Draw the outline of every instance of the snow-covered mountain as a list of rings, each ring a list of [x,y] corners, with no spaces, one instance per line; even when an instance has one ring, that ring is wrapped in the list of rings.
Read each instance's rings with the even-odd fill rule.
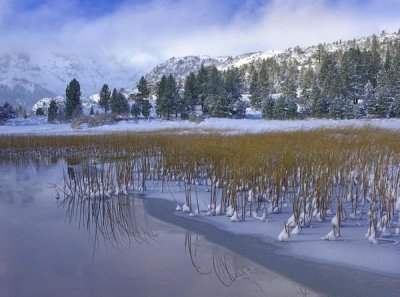
[[[250,53],[232,57],[189,56],[180,58],[172,58],[158,65],[150,72],[145,76],[148,81],[153,84],[159,81],[163,75],[173,74],[179,80],[183,79],[191,72],[197,72],[202,64],[206,66],[215,65],[218,69],[223,70],[233,67],[245,67],[253,63],[257,64],[263,60],[270,58],[275,58],[278,63],[294,61],[301,67],[309,63],[313,66],[317,63],[318,53],[322,48],[325,52],[330,52],[343,51],[350,48],[359,47],[361,50],[370,48],[372,43],[372,35],[357,40],[339,41],[306,47],[305,48],[297,47],[290,48],[284,51],[270,51]],[[377,36],[380,45],[382,49],[389,43],[400,39],[400,31],[392,34],[383,33]]]
[[[221,69],[226,69],[232,67],[239,67],[257,60],[265,59],[279,55],[282,52],[276,51],[267,51],[265,52],[249,53],[233,57],[231,56],[221,57],[199,56],[189,56],[178,58],[174,57],[154,67],[152,71],[145,76],[150,83],[154,83],[159,81],[163,75],[173,74],[176,79],[181,80],[185,78],[190,72],[196,72],[200,69],[201,65],[208,66],[214,65]]]
[[[23,105],[29,107],[42,98],[52,98],[58,95],[64,95],[67,83],[73,78],[79,79],[83,97],[98,93],[103,83],[108,83],[111,88],[124,88],[131,86],[126,91],[133,91],[138,81],[140,72],[128,63],[122,63],[113,58],[99,58],[78,56],[52,55],[44,57],[36,57],[25,54],[10,54],[0,56],[0,102],[8,101],[17,105]],[[372,43],[372,35],[357,40],[341,41],[319,45],[315,45],[303,48],[297,47],[290,48],[284,51],[268,51],[244,54],[237,56],[216,57],[204,56],[190,56],[179,58],[174,57],[156,66],[144,77],[153,85],[160,80],[163,75],[173,74],[178,80],[182,80],[191,72],[197,72],[202,64],[206,66],[215,65],[221,70],[227,69],[231,67],[241,67],[245,69],[252,63],[256,64],[268,58],[275,58],[278,63],[295,61],[300,69],[311,62],[312,66],[317,64],[318,54],[322,47],[324,51],[331,52],[348,49],[357,46],[362,50],[370,47]],[[383,33],[378,36],[381,48],[389,43],[400,39],[400,32],[391,34]]]
[[[53,55],[42,57],[36,57],[26,54],[7,54],[0,57],[0,102],[8,101],[18,105],[32,106],[35,102],[44,97],[53,97],[56,95],[64,95],[66,86],[72,78],[76,78],[80,83],[83,96],[88,96],[99,91],[103,83],[108,83],[110,87],[119,89],[130,85],[138,79],[139,73],[135,68],[128,64],[120,62],[111,57],[105,58],[100,58],[77,56]]]

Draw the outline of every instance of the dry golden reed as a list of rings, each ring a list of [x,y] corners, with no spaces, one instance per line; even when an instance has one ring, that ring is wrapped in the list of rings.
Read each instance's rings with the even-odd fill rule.
[[[161,181],[162,189],[168,191],[168,181],[176,180],[185,192],[186,203],[192,210],[199,209],[199,205],[193,203],[193,193],[197,193],[197,185],[206,185],[210,192],[210,209],[212,213],[224,213],[229,206],[245,219],[248,210],[255,213],[266,212],[267,205],[274,212],[281,212],[284,203],[292,203],[295,225],[302,227],[308,226],[313,218],[324,220],[329,209],[336,209],[339,221],[345,216],[363,216],[362,206],[365,201],[370,202],[370,215],[371,231],[376,230],[381,218],[386,217],[385,225],[394,217],[400,177],[399,167],[400,159],[400,133],[396,131],[367,128],[361,129],[337,129],[224,136],[220,134],[179,134],[179,131],[166,131],[158,133],[132,133],[74,136],[1,136],[0,141],[0,155],[3,160],[19,160],[23,157],[34,159],[53,158],[65,158],[101,162],[117,161],[119,165],[115,167],[118,187],[131,187],[146,191],[146,181]],[[351,203],[350,213],[346,213],[343,203]]]

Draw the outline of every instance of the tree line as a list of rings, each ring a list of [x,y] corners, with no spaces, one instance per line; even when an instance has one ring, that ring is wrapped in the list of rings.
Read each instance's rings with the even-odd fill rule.
[[[274,57],[263,61],[258,65],[250,65],[247,70],[249,74],[248,79],[251,107],[261,110],[264,118],[274,118],[315,117],[319,118],[328,117],[338,119],[367,117],[400,117],[400,44],[398,40],[383,46],[379,43],[378,38],[374,34],[367,42],[366,48],[362,50],[355,45],[346,50],[339,50],[332,52],[327,51],[323,45],[319,45],[315,57],[309,59],[306,65],[301,68],[297,61],[288,59],[279,64]]]
[[[384,45],[380,44],[376,35],[367,39],[365,49],[361,50],[355,43],[345,50],[328,51],[323,44],[319,45],[314,57],[310,57],[305,65],[301,65],[297,60],[289,58],[280,61],[276,58],[271,58],[243,66],[222,71],[213,66],[202,66],[197,73],[191,73],[185,78],[182,87],[175,79],[172,74],[163,76],[156,86],[156,109],[158,115],[166,118],[177,117],[185,118],[199,110],[206,116],[240,118],[245,116],[246,106],[260,111],[265,119],[286,119],[310,117],[344,119],[367,117],[387,118],[400,116],[400,42],[397,40]],[[301,48],[295,50],[301,53]],[[244,100],[247,94],[249,100]]]
[[[196,111],[201,111],[203,115],[207,115],[217,117],[223,117],[244,118],[246,105],[241,99],[242,85],[241,75],[239,69],[233,68],[223,72],[219,71],[215,66],[206,67],[202,65],[198,73],[190,73],[184,81],[183,88],[181,88],[172,74],[168,76],[164,75],[157,85],[156,92],[156,111],[158,115],[169,119],[172,117],[179,117],[186,119],[190,116],[196,114]]]
[[[138,93],[129,95],[129,99],[134,101],[132,105],[129,104],[128,100],[122,90],[117,91],[115,87],[112,92],[107,84],[103,85],[99,93],[99,105],[104,111],[104,113],[110,112],[115,115],[127,114],[131,113],[136,118],[142,115],[145,119],[150,116],[151,105],[148,99],[150,92],[146,79],[142,77],[138,84]],[[66,94],[65,106],[59,106],[55,100],[51,100],[48,111],[48,121],[51,122],[58,121],[62,122],[71,120],[82,115],[82,107],[80,83],[75,78],[67,85]],[[91,115],[95,114],[92,105],[90,112]]]

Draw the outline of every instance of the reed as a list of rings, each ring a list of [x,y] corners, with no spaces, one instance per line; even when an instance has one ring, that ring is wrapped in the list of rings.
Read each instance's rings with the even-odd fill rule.
[[[209,190],[209,215],[226,214],[235,216],[234,220],[246,220],[249,216],[264,220],[273,213],[281,213],[285,204],[292,204],[293,216],[286,225],[299,229],[309,227],[313,220],[324,221],[332,209],[336,211],[335,234],[339,236],[341,221],[347,218],[360,219],[365,215],[369,215],[370,223],[367,238],[374,243],[379,233],[390,229],[399,215],[398,199],[400,176],[400,132],[363,127],[363,129],[322,130],[272,133],[252,135],[190,134],[181,134],[177,131],[166,131],[158,133],[132,133],[78,136],[5,136],[0,138],[0,160],[19,162],[25,158],[34,160],[77,159],[84,163],[109,164],[100,170],[96,178],[81,176],[83,182],[77,186],[90,193],[98,193],[100,189],[122,193],[132,190],[145,191],[151,181],[153,185],[161,183],[161,191],[171,191],[170,186],[174,183],[185,192],[187,211],[200,212],[197,192],[201,185]]]

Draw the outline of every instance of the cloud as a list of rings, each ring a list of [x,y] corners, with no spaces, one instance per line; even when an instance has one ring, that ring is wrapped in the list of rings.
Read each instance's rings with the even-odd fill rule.
[[[341,0],[270,0],[249,0],[245,1],[233,0],[212,1],[156,0],[148,2],[123,2],[108,13],[104,13],[96,17],[88,17],[79,10],[79,1],[45,1],[37,7],[28,11],[13,11],[10,15],[11,0],[0,0],[0,32],[3,37],[4,50],[24,50],[44,55],[49,52],[89,55],[114,56],[121,60],[125,60],[143,69],[148,69],[163,60],[173,56],[196,55],[234,55],[247,52],[271,49],[282,49],[298,45],[304,46],[341,39],[350,39],[379,32],[383,30],[394,31],[399,28],[400,10],[400,0],[377,1]]]

